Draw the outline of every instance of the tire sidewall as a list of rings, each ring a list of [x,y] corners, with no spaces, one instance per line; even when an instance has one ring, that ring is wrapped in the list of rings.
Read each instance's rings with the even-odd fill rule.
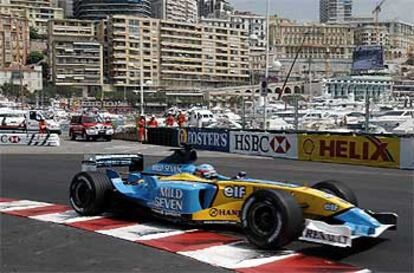
[[[251,195],[245,202],[242,207],[241,222],[242,228],[250,241],[260,248],[267,249],[272,249],[281,247],[294,240],[299,236],[303,229],[303,225],[304,221],[302,212],[296,201],[292,201],[293,197],[287,193],[270,190],[259,190]],[[252,223],[251,223],[253,215],[249,213],[256,203],[268,203],[272,210],[272,216],[276,218],[276,225],[269,233],[264,236],[261,236],[252,229]],[[290,199],[289,202],[280,200],[284,198]],[[294,206],[298,206],[294,208],[288,208],[289,205]],[[290,219],[295,216],[298,219]]]
[[[333,180],[325,180],[327,181],[322,181],[315,184],[312,188],[322,191],[340,198],[356,206],[358,206],[358,201],[356,196],[352,189],[350,188],[345,184],[341,182]]]
[[[82,214],[87,213],[88,213],[88,208],[92,207],[92,206],[96,200],[96,189],[95,185],[92,181],[91,183],[91,178],[88,174],[84,172],[79,174],[74,177],[72,182],[70,186],[70,203],[73,208],[78,212]],[[72,196],[77,194],[73,191],[75,191],[78,183],[86,183],[87,185],[92,191],[93,198],[89,201],[88,207],[79,207],[76,203],[74,199],[76,197]]]

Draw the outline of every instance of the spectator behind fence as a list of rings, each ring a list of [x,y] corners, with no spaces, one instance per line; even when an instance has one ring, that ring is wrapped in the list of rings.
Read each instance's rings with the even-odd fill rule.
[[[148,121],[147,126],[149,128],[157,128],[158,126],[158,122],[155,117],[155,115],[152,115],[150,120]]]
[[[166,126],[169,127],[173,127],[175,122],[175,121],[174,117],[172,113],[168,113],[168,115],[165,121]]]
[[[185,114],[181,111],[179,111],[179,116],[178,114],[177,121],[178,125],[180,128],[185,126],[185,124],[187,120]]]

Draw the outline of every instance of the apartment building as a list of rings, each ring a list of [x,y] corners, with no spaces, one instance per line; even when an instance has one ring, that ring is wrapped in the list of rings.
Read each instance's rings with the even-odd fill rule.
[[[267,29],[266,24],[267,24],[265,16],[254,14],[250,12],[237,12],[228,15],[224,18],[201,18],[200,21],[201,23],[219,27],[228,27],[232,28],[241,29],[248,32],[249,39],[249,43],[252,50],[265,50],[267,41],[267,35],[266,33]]]
[[[62,8],[58,7],[58,3],[57,0],[0,0],[0,8],[7,12],[11,14],[24,16],[29,19],[30,26],[36,28],[39,34],[47,35],[47,25],[49,20],[58,19],[63,19],[64,15],[64,12]]]
[[[99,20],[104,19],[108,16],[120,14],[131,15],[145,17],[151,17],[151,0],[133,0],[135,1],[129,0],[73,0],[74,16],[79,19],[95,20]]]
[[[204,25],[165,20],[161,20],[123,15],[115,15],[99,24],[98,39],[104,43],[104,48],[107,48],[108,62],[103,66],[108,67],[108,82],[112,85],[113,89],[121,91],[125,88],[129,90],[138,90],[143,82],[145,89],[153,88],[167,90],[194,90],[206,86],[219,86],[245,83],[249,77],[248,44],[247,31],[229,28]],[[141,82],[141,70],[143,71]]]
[[[214,26],[202,24],[190,24],[171,21],[161,21],[160,26],[160,40],[161,44],[160,49],[161,79],[163,86],[176,86],[180,88],[199,88],[205,86],[210,86],[239,85],[248,82],[249,78],[249,57],[248,32],[242,29],[238,29],[221,26]]]
[[[326,76],[332,74],[348,74],[351,67],[354,44],[354,29],[346,25],[309,23],[303,24],[293,21],[281,18],[273,17],[270,27],[270,43],[272,50],[272,59],[280,61],[283,65],[283,70],[287,70],[298,53],[297,65],[295,66],[298,75],[309,73],[309,67],[313,66],[315,77]]]
[[[356,45],[383,45],[386,60],[390,61],[399,59],[403,61],[407,60],[409,54],[414,51],[414,25],[406,22],[395,20],[390,21],[384,21],[377,24],[373,22],[360,22],[352,26],[355,27],[355,39]]]
[[[294,58],[298,50],[303,44],[303,48],[299,54],[299,58],[324,58],[343,59],[352,58],[354,43],[354,30],[348,26],[344,25],[307,24],[302,24],[295,22],[285,20],[276,25],[271,26],[271,30],[272,34],[271,43],[274,49],[277,58]]]
[[[17,65],[12,65],[8,67],[0,68],[0,86],[7,83],[11,83],[17,86],[22,85],[25,89],[31,93],[38,91],[43,89],[43,75],[41,66],[35,66],[33,67]]]
[[[30,47],[30,38],[29,23],[27,19],[16,15],[8,14],[0,14],[0,67],[8,67],[13,64],[17,64],[24,65],[26,62]]]
[[[196,23],[198,19],[198,11],[197,0],[152,0],[152,17],[155,18],[167,20],[172,20],[176,21],[192,23]]]
[[[333,22],[343,22],[347,20],[352,17],[353,1],[351,0],[319,0],[320,16],[320,23]]]
[[[123,90],[124,88],[130,90],[139,90],[142,82],[146,86],[160,86],[159,61],[160,44],[159,39],[159,32],[160,20],[154,19],[123,15],[115,15],[110,17],[107,21],[103,20],[99,24],[98,39],[104,42],[105,53],[106,55],[104,64],[108,83],[112,85],[114,90]]]
[[[58,6],[64,10],[64,14],[65,18],[72,18],[74,16],[73,9],[73,4],[74,0],[58,0]]]
[[[232,13],[233,9],[233,8],[229,1],[227,0],[199,0],[198,7],[199,13],[199,17],[202,18],[225,18]]]
[[[102,87],[103,81],[103,50],[102,46],[95,37],[95,27],[93,21],[66,19],[64,20],[53,20],[49,21],[48,34],[48,43],[49,45],[48,58],[50,69],[50,80],[57,85],[64,85],[82,87],[84,91]]]

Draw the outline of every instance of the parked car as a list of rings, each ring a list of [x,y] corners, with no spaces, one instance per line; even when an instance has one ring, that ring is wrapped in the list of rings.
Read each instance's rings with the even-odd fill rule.
[[[16,132],[20,131],[31,132],[39,132],[39,123],[41,120],[45,120],[47,129],[50,133],[61,134],[62,132],[60,124],[52,119],[48,119],[41,110],[24,110],[4,109],[0,109],[0,130],[4,130]]]
[[[76,115],[71,117],[71,121],[69,127],[69,135],[71,140],[75,140],[79,137],[86,140],[96,140],[102,138],[108,141],[112,141],[112,135],[114,134],[114,130],[111,122],[103,120],[100,116],[96,115]]]

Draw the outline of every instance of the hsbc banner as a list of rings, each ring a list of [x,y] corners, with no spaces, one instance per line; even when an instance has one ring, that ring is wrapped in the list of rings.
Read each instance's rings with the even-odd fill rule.
[[[178,135],[178,144],[184,143],[192,145],[196,149],[212,151],[229,152],[229,131],[224,129],[214,129],[192,128],[184,128],[179,130]]]
[[[400,160],[400,167],[401,169],[405,169],[414,170],[414,137],[409,137],[411,138],[402,138],[400,139],[401,143]]]
[[[0,133],[0,145],[19,145],[42,146],[60,146],[60,140],[58,135],[56,134],[49,134],[51,135],[43,134],[25,134],[5,133]]]
[[[230,152],[239,154],[254,155],[273,157],[296,159],[298,158],[297,145],[297,138],[296,134],[276,134],[268,132],[254,132],[232,131],[230,133]]]

